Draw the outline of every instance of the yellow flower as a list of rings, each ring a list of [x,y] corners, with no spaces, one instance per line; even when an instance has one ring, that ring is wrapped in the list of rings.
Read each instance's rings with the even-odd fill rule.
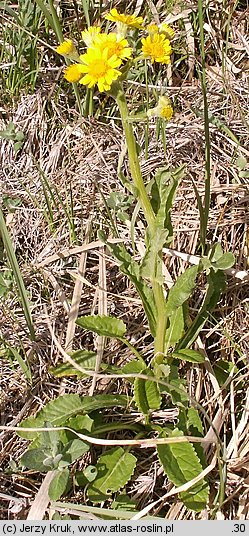
[[[84,75],[80,82],[80,83],[93,87],[96,83],[101,92],[110,90],[112,83],[120,76],[121,72],[116,69],[121,65],[121,59],[116,56],[108,57],[108,49],[101,50],[97,48],[89,48],[85,54],[80,56],[82,63],[80,67],[81,71]]]
[[[171,105],[171,102],[169,98],[165,96],[160,96],[159,99],[158,105],[154,108],[147,111],[148,118],[149,117],[160,117],[168,121],[172,118],[173,114],[173,109]]]
[[[79,82],[83,75],[81,70],[82,66],[81,64],[72,64],[65,69],[64,74],[65,79],[70,82],[73,83]]]
[[[142,57],[151,59],[151,62],[158,62],[166,64],[170,64],[170,54],[172,53],[172,49],[169,40],[162,34],[159,33],[152,36],[150,35],[146,38],[142,38]]]
[[[61,55],[65,56],[69,56],[77,52],[74,45],[73,41],[69,39],[68,39],[64,41],[56,48],[56,52]]]
[[[159,29],[157,25],[153,23],[150,23],[150,24],[146,26],[146,29],[149,34],[149,35],[153,35],[159,33]]]
[[[92,46],[94,42],[96,36],[101,33],[101,28],[97,26],[91,26],[87,28],[87,30],[82,31],[82,38],[87,47]]]
[[[134,15],[128,15],[121,13],[118,12],[116,8],[112,8],[114,9],[111,9],[110,13],[105,16],[106,19],[112,21],[112,22],[121,23],[127,26],[134,28],[138,28],[138,29],[142,28],[143,22],[144,22],[142,17],[138,17],[133,14]]]
[[[165,35],[166,38],[171,39],[174,37],[175,33],[173,29],[166,23],[161,23],[159,27],[160,32]]]
[[[112,32],[108,34],[103,33],[97,36],[94,41],[94,47],[95,47],[102,51],[107,48],[108,54],[108,58],[115,55],[118,59],[124,60],[130,58],[132,54],[132,48],[128,46],[128,41],[115,33]]]

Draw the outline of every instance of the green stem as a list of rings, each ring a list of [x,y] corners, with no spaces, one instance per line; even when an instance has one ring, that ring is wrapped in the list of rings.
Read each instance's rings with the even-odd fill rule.
[[[116,83],[113,93],[119,108],[126,140],[129,159],[130,169],[133,181],[138,193],[138,197],[148,225],[148,228],[152,236],[155,223],[155,215],[143,181],[137,151],[137,147],[132,125],[129,121],[129,112],[124,92],[122,86]],[[157,324],[154,349],[156,363],[162,363],[164,356],[164,352],[166,325],[167,319],[164,313],[165,307],[165,300],[162,285],[155,280],[153,283],[153,289],[157,310]]]
[[[156,333],[154,345],[154,363],[159,364],[163,362],[165,354],[165,338],[167,323],[167,317],[165,313],[165,299],[163,291],[163,287],[157,282],[154,282],[153,287],[153,291],[156,305],[157,309],[157,320]]]
[[[117,89],[114,95],[119,108],[127,145],[129,159],[130,169],[133,181],[138,193],[138,198],[140,202],[143,211],[149,227],[153,227],[155,219],[155,215],[150,202],[143,180],[139,163],[135,138],[132,126],[129,121],[129,112],[124,92],[121,85],[117,85]]]
[[[202,250],[203,254],[204,254],[206,243],[207,232],[211,195],[211,164],[210,145],[209,122],[209,113],[208,109],[207,88],[206,78],[205,49],[204,28],[203,15],[203,2],[200,0],[198,0],[198,14],[200,33],[201,70],[200,75],[203,96],[204,110],[204,120],[205,142],[205,188],[204,203],[203,220],[200,234]]]
[[[142,357],[136,349],[127,339],[122,337],[120,339],[126,346],[130,348],[134,355],[135,355],[145,368],[147,368],[147,366],[145,362]]]

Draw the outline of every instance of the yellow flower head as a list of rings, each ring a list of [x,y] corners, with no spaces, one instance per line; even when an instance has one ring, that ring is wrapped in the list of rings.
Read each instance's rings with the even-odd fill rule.
[[[56,49],[56,52],[61,55],[65,56],[69,56],[75,53],[77,53],[76,49],[72,40],[68,39],[67,39],[61,43]]]
[[[152,23],[150,23],[150,24],[146,26],[146,29],[149,34],[149,35],[153,35],[159,33],[159,28],[156,24]]]
[[[133,14],[132,15],[128,15],[121,13],[118,12],[116,8],[112,8],[114,9],[111,9],[110,13],[105,16],[106,19],[117,23],[118,28],[118,32],[122,35],[125,35],[125,31],[127,30],[127,27],[135,28],[140,29],[142,28],[144,22],[142,17],[138,17]]]
[[[161,96],[160,95],[158,104],[155,108],[148,110],[147,114],[149,118],[150,117],[160,117],[168,121],[172,118],[173,114],[173,109],[171,105],[171,102],[169,98],[165,96]]]
[[[93,46],[95,38],[101,32],[101,28],[97,26],[91,26],[86,30],[82,31],[81,36],[82,34],[82,38],[87,47]]]
[[[167,39],[173,39],[173,38],[175,34],[174,30],[166,23],[161,23],[159,27],[160,33],[164,34]]]
[[[120,76],[121,72],[116,69],[121,65],[121,59],[115,55],[108,58],[108,49],[105,48],[103,51],[98,48],[89,48],[85,54],[80,56],[82,64],[80,67],[85,76],[79,82],[86,85],[90,88],[97,84],[100,92],[102,92],[110,90],[112,83]]]
[[[94,48],[97,48],[102,51],[107,48],[108,54],[108,58],[109,58],[115,55],[118,59],[125,60],[131,57],[132,53],[132,49],[129,45],[127,40],[113,32],[106,34],[105,33],[97,35],[94,41]]]
[[[70,82],[73,83],[79,82],[83,75],[82,72],[81,67],[82,69],[82,65],[78,64],[72,64],[65,69],[64,74],[65,79]]]
[[[162,34],[159,33],[152,36],[150,35],[147,37],[142,39],[142,57],[151,59],[151,62],[158,62],[166,64],[170,64],[170,54],[172,53],[172,49],[169,40]]]

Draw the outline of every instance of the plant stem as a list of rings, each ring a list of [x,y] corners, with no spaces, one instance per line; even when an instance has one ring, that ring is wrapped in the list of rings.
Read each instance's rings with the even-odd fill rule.
[[[143,181],[137,151],[137,147],[132,125],[129,121],[129,112],[124,92],[122,87],[120,84],[116,84],[113,94],[115,98],[119,108],[126,140],[128,152],[131,175],[135,186],[137,190],[137,194],[148,225],[148,227],[152,237],[155,223],[155,215]],[[165,300],[163,290],[163,286],[155,280],[153,282],[153,289],[157,310],[157,323],[154,350],[156,363],[162,363],[164,356],[165,335],[167,318],[164,312],[165,308]]]
[[[119,85],[117,91],[115,92],[115,96],[120,112],[123,127],[126,139],[127,146],[129,159],[130,169],[132,177],[134,184],[137,189],[138,197],[143,211],[149,227],[153,227],[155,219],[155,215],[153,210],[151,204],[150,200],[146,191],[142,176],[138,158],[136,142],[132,126],[128,121],[129,113],[127,103],[124,92],[121,85]]]
[[[165,344],[165,338],[167,322],[167,318],[165,310],[165,299],[163,291],[163,287],[157,282],[153,282],[153,291],[156,305],[157,309],[157,318],[156,333],[154,345],[154,363],[158,364],[162,363],[164,358]]]
[[[209,122],[208,102],[207,97],[206,71],[205,58],[205,44],[204,35],[203,12],[203,2],[200,0],[198,0],[198,14],[200,33],[200,42],[201,64],[201,69],[200,76],[203,96],[204,112],[204,120],[205,142],[205,188],[203,218],[203,225],[202,223],[200,234],[202,250],[203,254],[204,254],[206,243],[208,221],[210,205],[211,193],[211,166],[210,145]]]
[[[130,348],[133,353],[145,368],[148,366],[146,364],[142,357],[136,349],[126,338],[122,337],[121,339],[120,337],[120,341],[122,341],[126,346]]]

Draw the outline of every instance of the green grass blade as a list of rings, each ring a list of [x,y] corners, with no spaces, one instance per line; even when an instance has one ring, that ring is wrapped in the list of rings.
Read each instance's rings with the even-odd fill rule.
[[[16,257],[12,244],[5,222],[3,214],[0,208],[0,231],[6,252],[8,259],[12,269],[17,287],[20,300],[25,318],[28,329],[30,334],[31,340],[35,341],[35,333],[31,314],[29,304],[25,287],[23,280]]]

